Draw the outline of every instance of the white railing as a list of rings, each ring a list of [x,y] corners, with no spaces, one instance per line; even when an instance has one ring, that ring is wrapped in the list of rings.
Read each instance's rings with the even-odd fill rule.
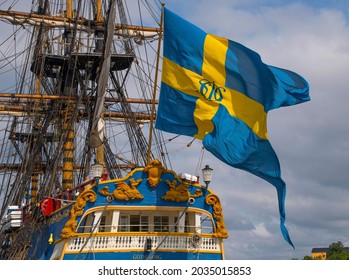
[[[146,249],[147,240],[151,238],[151,249],[175,251],[191,250],[195,249],[201,251],[214,251],[219,252],[221,251],[219,238],[208,238],[204,237],[197,241],[193,240],[192,236],[134,236],[120,235],[118,236],[102,236],[80,237],[70,238],[66,252],[87,251],[121,251],[130,250],[134,251]]]

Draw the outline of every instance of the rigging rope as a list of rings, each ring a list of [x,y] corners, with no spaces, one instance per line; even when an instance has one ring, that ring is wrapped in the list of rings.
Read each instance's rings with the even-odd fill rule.
[[[172,228],[157,246],[148,257],[147,260],[151,260],[155,254],[156,252],[161,246],[168,238],[172,232],[174,232],[179,223],[179,222],[183,216],[187,213],[188,209],[191,204],[188,200],[187,206],[186,207],[178,218],[176,222],[173,226]]]
[[[199,173],[199,169],[202,165],[203,158],[205,150],[204,146],[203,148],[202,146],[200,156],[198,161],[197,166],[195,173],[196,174],[198,175]]]

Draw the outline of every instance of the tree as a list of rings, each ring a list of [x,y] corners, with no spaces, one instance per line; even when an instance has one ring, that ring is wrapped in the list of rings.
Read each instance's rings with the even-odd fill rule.
[[[339,242],[332,243],[329,247],[329,249],[327,253],[327,259],[330,260],[349,260],[349,251],[344,250],[344,246],[343,246],[342,242],[338,241]]]

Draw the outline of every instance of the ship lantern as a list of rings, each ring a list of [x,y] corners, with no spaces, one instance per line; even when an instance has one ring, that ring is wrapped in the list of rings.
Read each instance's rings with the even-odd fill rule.
[[[97,179],[101,178],[103,170],[103,165],[98,163],[96,163],[91,166],[92,173],[94,178]]]
[[[213,169],[208,166],[210,165],[206,165],[205,168],[202,169],[203,175],[203,181],[204,181],[206,185],[206,189],[207,188],[212,179],[212,173]]]
[[[51,233],[49,238],[48,241],[49,244],[52,244],[54,240],[53,239],[53,234]]]

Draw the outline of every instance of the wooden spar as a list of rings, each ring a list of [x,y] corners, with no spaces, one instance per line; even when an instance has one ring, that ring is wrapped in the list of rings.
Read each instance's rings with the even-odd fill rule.
[[[0,10],[0,18],[7,20],[12,23],[15,24],[23,25],[27,24],[35,26],[39,26],[43,24],[50,28],[61,27],[68,27],[74,25],[74,19],[66,17],[43,15],[22,12],[16,11],[10,11]],[[127,25],[115,24],[114,26],[115,34],[122,36],[123,34],[121,30],[126,29],[133,32],[132,34],[128,34],[128,36],[136,36],[153,37],[159,34],[160,30],[159,28],[139,26],[133,25]],[[84,31],[90,31],[94,29],[97,25],[95,21],[88,20],[84,18],[79,18],[77,21],[77,29]]]
[[[26,116],[33,112],[34,111],[38,113],[38,114],[42,114],[46,112],[47,111],[43,108],[34,108],[34,109],[27,106],[21,105],[0,105],[0,115],[17,115]],[[103,113],[103,117],[111,119],[111,120],[116,119],[120,121],[126,120],[127,118],[123,112],[109,111],[104,111]],[[141,121],[145,121],[150,120],[151,116],[150,114],[133,112],[133,117],[137,120]],[[77,113],[80,118],[88,117],[87,113],[84,110],[80,109]],[[18,114],[21,113],[23,114]]]
[[[156,92],[159,67],[160,54],[161,40],[162,28],[164,12],[164,7],[165,3],[162,3],[162,9],[160,21],[160,36],[158,42],[158,48],[156,62],[156,67],[154,83],[153,98],[151,115],[150,124],[149,138],[147,156],[147,161],[148,165],[150,163],[150,159],[152,142],[153,124],[155,112],[155,111]]]
[[[52,100],[56,100],[67,101],[76,102],[77,98],[77,97],[66,96],[50,95],[27,94],[17,93],[18,94],[10,93],[0,93],[0,98],[21,99],[31,99]],[[148,104],[152,104],[153,100],[149,99],[126,98],[127,103]],[[124,100],[119,98],[110,98],[106,97],[106,102],[113,103],[117,103],[121,102],[126,100]],[[84,102],[89,101],[91,101],[91,98],[84,98],[83,100]],[[158,101],[156,99],[155,103],[156,105]]]
[[[0,164],[0,171],[19,171],[23,168],[22,164]],[[116,165],[111,165],[110,168],[117,168],[125,170],[132,169],[136,167],[135,165],[129,164],[130,165],[124,164],[118,164]],[[38,174],[39,174],[44,171],[47,167],[47,165],[43,163],[39,165],[35,165],[34,172],[35,172]],[[79,164],[74,164],[73,167],[74,170],[80,170],[84,168],[84,166]],[[57,167],[60,169],[62,169],[63,166],[61,165]]]

